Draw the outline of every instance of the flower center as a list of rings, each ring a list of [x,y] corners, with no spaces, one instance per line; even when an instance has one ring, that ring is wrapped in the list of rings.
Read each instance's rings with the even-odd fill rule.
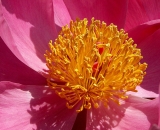
[[[92,19],[89,25],[87,19],[72,21],[70,22],[70,26],[67,25],[63,27],[53,45],[51,40],[49,44],[50,51],[46,51],[45,55],[50,77],[48,79],[48,85],[54,89],[56,93],[62,98],[66,99],[66,106],[70,109],[77,105],[79,106],[78,113],[84,109],[89,109],[92,107],[98,108],[100,103],[103,103],[106,107],[111,100],[119,104],[119,100],[127,98],[126,91],[132,91],[136,92],[136,86],[141,83],[146,72],[145,72],[147,65],[146,63],[141,64],[140,61],[142,58],[140,49],[136,49],[136,44],[133,44],[133,40],[128,37],[127,33],[122,29],[118,31],[117,26],[111,24],[107,26],[105,22],[101,22],[92,18]]]

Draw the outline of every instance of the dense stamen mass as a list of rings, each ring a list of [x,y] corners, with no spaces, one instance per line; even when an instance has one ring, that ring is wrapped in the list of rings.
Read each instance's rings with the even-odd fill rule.
[[[126,92],[128,91],[132,91],[136,92],[136,86],[142,82],[145,72],[147,65],[146,63],[141,64],[140,61],[142,58],[140,49],[136,49],[136,44],[133,44],[133,40],[125,33],[122,28],[119,32],[116,25],[111,24],[107,26],[105,22],[101,22],[92,18],[91,22],[89,25],[87,19],[81,20],[71,21],[69,26],[67,25],[63,27],[53,45],[51,40],[49,44],[50,51],[46,51],[45,58],[46,56],[47,67],[49,68],[49,72],[50,78],[48,78],[48,85],[53,88],[58,95],[62,98],[65,98],[67,107],[70,109],[78,105],[80,106],[77,112],[81,112],[84,108],[89,109],[92,107],[98,108],[100,101],[107,107],[109,101],[113,101],[119,103],[120,99],[127,99]]]

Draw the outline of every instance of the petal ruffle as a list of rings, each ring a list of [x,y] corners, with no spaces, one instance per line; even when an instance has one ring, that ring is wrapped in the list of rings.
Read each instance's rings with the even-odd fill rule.
[[[0,62],[0,81],[8,81],[15,82],[23,84],[27,84],[38,85],[46,84],[46,79],[43,77],[38,73],[33,70],[24,64],[13,55],[13,54],[5,44],[1,38],[0,36]]]
[[[127,92],[127,95],[131,94],[132,95],[139,97],[151,99],[155,98],[159,96],[159,94],[154,93],[156,92],[150,91],[149,91],[145,89],[140,86],[137,86],[136,88],[137,92]]]
[[[7,45],[10,49],[16,56],[17,58],[30,67],[38,72],[44,72],[43,68],[44,69],[46,69],[44,54],[46,49],[48,49],[48,44],[49,40],[53,40],[56,38],[57,34],[56,28],[54,22],[54,14],[52,0],[45,1],[33,0],[35,1],[29,0],[14,1],[6,0],[2,0],[2,4],[0,8],[1,12],[0,17],[0,34],[2,38]]]
[[[159,19],[160,19],[160,1],[158,0],[151,0],[153,1],[149,0],[129,0],[128,3],[128,9],[126,17],[125,27],[124,27],[126,31],[131,29],[141,24],[152,20]]]
[[[41,129],[45,130],[62,129],[72,129],[76,116],[77,115],[74,109],[73,110],[69,110],[66,106],[65,104],[65,100],[64,100],[60,98],[55,94],[53,90],[47,87],[43,86],[23,85],[10,82],[5,81],[7,82],[0,82],[0,116],[0,122],[1,130],[8,130],[13,129],[17,130],[22,129],[26,130],[31,129]]]
[[[78,0],[64,0],[64,2],[67,8],[72,19],[75,20],[77,18],[83,19],[84,18],[88,18],[89,20],[93,17],[98,20],[104,21],[108,24],[113,23],[119,27],[117,28],[123,28],[124,26],[125,19],[127,11],[127,0],[122,1],[104,0],[99,0],[101,1],[95,0],[90,1]]]
[[[139,130],[143,129],[144,130],[148,130],[150,127],[150,125],[158,122],[158,105],[159,101],[158,98],[154,100],[148,100],[140,98],[135,98],[131,96],[130,98],[134,98],[132,99],[128,99],[131,101],[126,103],[120,106],[116,105],[118,104],[111,103],[109,106],[109,108],[106,108],[102,105],[97,109],[94,108],[88,111],[87,120],[87,130],[93,129],[98,130],[108,130],[112,129],[119,130],[128,130],[130,129],[135,130]]]

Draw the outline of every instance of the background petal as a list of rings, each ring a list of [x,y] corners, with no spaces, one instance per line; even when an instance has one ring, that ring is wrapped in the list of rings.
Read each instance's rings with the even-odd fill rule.
[[[5,44],[1,38],[0,36],[0,39],[0,71],[0,81],[10,81],[19,83],[23,84],[42,85],[46,84],[46,79],[43,77],[38,73],[27,66],[18,59],[13,54]]]
[[[108,24],[113,23],[117,25],[119,29],[120,28],[123,28],[124,26],[125,19],[127,11],[127,0],[122,1],[114,0],[99,0],[101,1],[95,0],[90,1],[80,0],[64,0],[64,2],[67,8],[72,19],[74,20],[77,18],[83,19],[84,18],[88,18],[89,20],[93,17],[95,17],[95,19],[104,21]]]
[[[158,0],[129,0],[128,3],[128,9],[126,17],[125,27],[124,27],[126,31],[131,29],[141,24],[152,20],[159,19],[160,19],[160,1]]]
[[[45,62],[44,54],[46,49],[48,49],[48,44],[49,40],[54,40],[57,35],[57,31],[54,22],[54,14],[52,0],[45,1],[33,0],[35,1],[29,0],[14,1],[6,0],[2,0],[2,4],[0,8],[1,9],[0,20],[0,34],[2,38],[7,45],[10,49],[16,56],[19,59],[24,63],[35,70],[39,72],[43,72],[45,71],[41,69],[46,69]]]
[[[77,108],[70,110],[66,107],[65,102],[65,100],[57,96],[53,90],[47,87],[43,86],[23,85],[5,81],[4,82],[0,82],[0,116],[0,122],[1,130],[18,130],[23,128],[23,130],[37,129],[39,130],[44,129],[42,130],[64,129],[68,129],[68,130],[72,129],[77,114],[75,111]]]

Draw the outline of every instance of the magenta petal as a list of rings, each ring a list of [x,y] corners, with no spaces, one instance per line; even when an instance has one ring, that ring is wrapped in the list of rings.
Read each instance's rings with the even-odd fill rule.
[[[156,19],[158,20],[153,20],[142,24],[135,27],[128,31],[129,36],[133,38],[134,42],[137,44],[139,44],[145,39],[151,35],[159,29],[160,29],[160,19]]]
[[[129,0],[128,3],[128,10],[127,12],[125,26],[125,30],[129,30],[141,24],[152,20],[159,19],[160,19],[160,1],[158,0]]]
[[[143,56],[142,62],[146,62],[148,64],[147,71],[146,69],[147,74],[145,75],[144,80],[141,85],[142,88],[146,89],[155,93],[158,93],[158,87],[160,79],[160,67],[159,69],[160,63],[160,58],[157,57],[160,55],[159,47],[160,48],[159,40],[158,40],[160,36],[160,20],[153,20],[148,22],[147,22],[141,25],[140,25],[133,29],[128,32],[129,36],[132,37],[136,44],[138,44],[138,48],[140,48]],[[145,97],[149,97],[148,96],[147,92]],[[153,96],[154,98],[154,95]]]
[[[18,59],[17,59],[5,44],[0,37],[0,62],[0,81],[10,81],[19,83],[23,84],[27,84],[38,85],[46,84],[46,79],[43,77],[38,73],[33,70],[24,64]]]
[[[43,72],[45,71],[41,69],[46,69],[45,62],[44,54],[46,49],[48,49],[48,44],[49,40],[53,40],[57,37],[57,33],[54,22],[54,16],[52,0],[45,1],[33,0],[35,1],[29,0],[14,1],[6,0],[2,0],[1,14],[0,19],[0,34],[2,38],[7,45],[10,49],[16,56],[19,59],[24,63],[35,70],[39,72]]]
[[[152,100],[148,100],[136,97],[138,98],[135,101],[135,97],[132,102],[132,103],[127,102],[124,104],[120,106],[116,105],[118,104],[110,103],[109,108],[104,107],[103,104],[101,105],[99,109],[96,109],[94,108],[88,111],[87,120],[87,130],[92,130],[90,129],[99,130],[104,130],[108,129],[117,130],[131,130],[129,129],[136,130],[147,130],[149,129],[151,124],[159,122],[158,121],[158,99]],[[132,97],[131,97],[129,98],[134,98]]]
[[[148,67],[146,71],[148,73],[145,76],[143,81],[141,85],[140,86],[147,90],[152,91],[156,93],[158,93],[159,84],[160,80],[160,59],[159,57],[160,53],[160,49],[159,51],[160,47],[159,41],[160,33],[160,29],[158,30],[150,36],[146,38],[139,44],[138,45],[139,48],[141,48],[141,50],[143,58],[142,62],[146,62],[148,65]]]
[[[127,10],[127,0],[122,1],[104,0],[99,0],[101,1],[95,0],[90,1],[78,0],[64,0],[64,2],[69,12],[72,19],[80,18],[81,19],[86,18],[91,19],[93,16],[96,19],[104,21],[108,24],[113,23],[117,25],[118,25],[119,28],[123,28],[124,26],[125,19]]]

